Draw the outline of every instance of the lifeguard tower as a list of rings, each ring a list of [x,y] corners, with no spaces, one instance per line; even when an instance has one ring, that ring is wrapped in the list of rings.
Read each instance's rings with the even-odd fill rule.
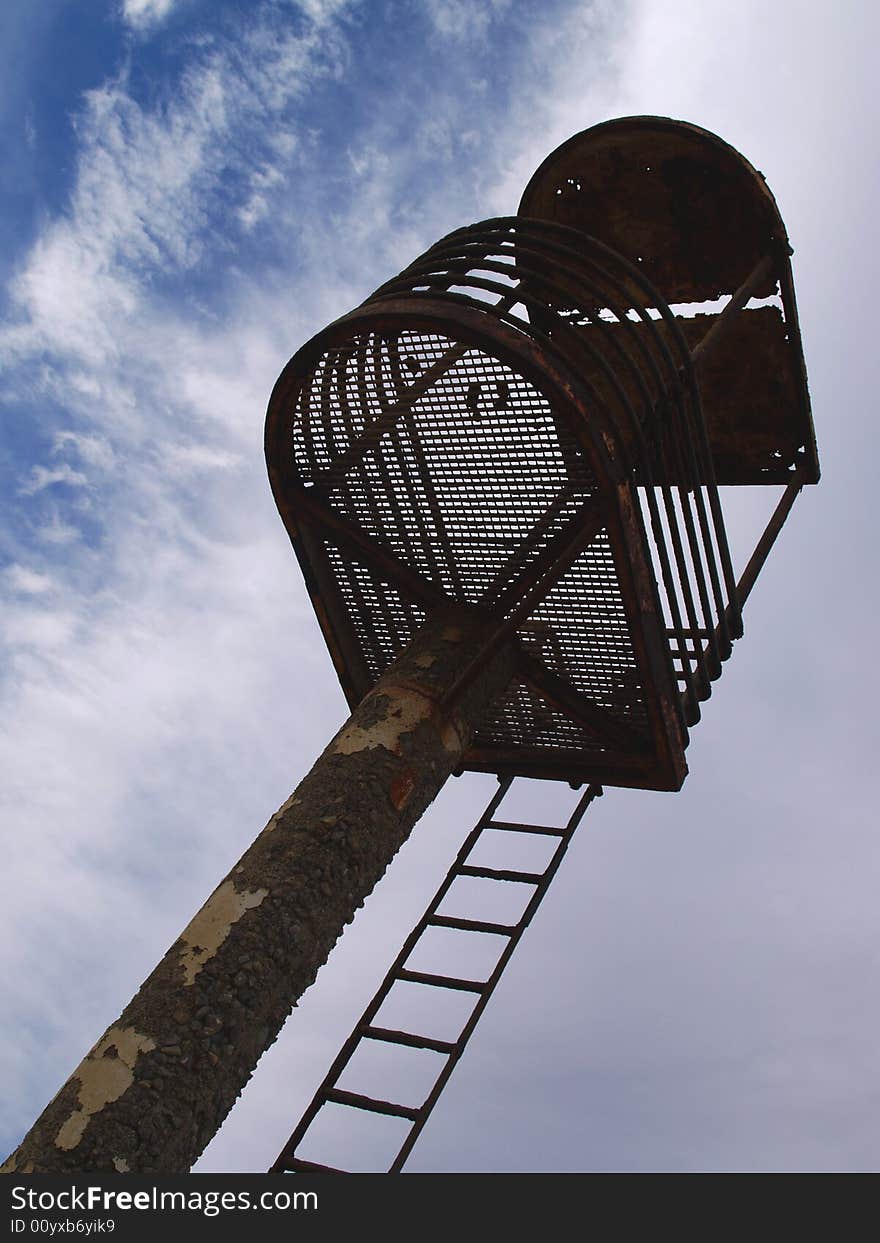
[[[298,351],[274,387],[265,428],[270,481],[352,714],[310,772],[203,906],[120,1016],[82,1061],[3,1168],[28,1172],[185,1172],[210,1140],[292,1007],[449,774],[467,769],[498,774],[500,786],[274,1164],[274,1171],[312,1172],[340,1167],[300,1148],[321,1109],[337,1106],[397,1119],[404,1132],[385,1169],[400,1171],[561,860],[581,817],[604,784],[677,791],[685,778],[688,734],[742,631],[742,608],[801,487],[819,477],[785,228],[762,176],[730,146],[695,125],[640,116],[601,124],[570,139],[544,161],[525,190],[518,214],[457,229]],[[355,1091],[338,1082],[364,1041],[434,1058],[433,1086],[419,1102]],[[776,485],[782,495],[750,559],[737,577],[725,534],[724,489]],[[469,996],[472,1006],[454,1036],[385,1021],[383,1006],[400,985]],[[564,781],[584,790],[562,826],[499,819],[501,800],[518,777]],[[467,975],[412,965],[422,938],[437,930],[490,942],[498,951],[489,974]],[[507,834],[548,840],[550,852],[540,868],[488,866],[473,857],[477,842]],[[458,879],[516,888],[523,896],[518,916],[507,921],[454,907]]]
[[[347,1105],[405,1119],[410,1127],[390,1169],[400,1170],[590,800],[604,784],[676,791],[685,779],[688,734],[742,631],[742,608],[799,491],[819,474],[785,228],[763,176],[725,142],[697,126],[661,118],[635,117],[606,122],[577,135],[549,155],[527,185],[516,217],[489,220],[454,231],[299,351],[280,378],[268,410],[266,445],[271,483],[349,704],[357,705],[435,610],[455,603],[490,619],[488,639],[445,692],[451,701],[503,641],[515,640],[515,671],[505,690],[477,722],[460,767],[499,774],[501,788],[337,1059],[273,1169],[326,1169],[296,1152],[323,1105]],[[424,1103],[408,1107],[341,1089],[336,1084],[363,1040],[384,1040],[440,1055],[438,1082]],[[400,981],[474,992],[475,1008],[456,1041],[382,1027],[376,1016]],[[427,931],[438,926],[499,939],[497,971],[483,981],[409,970],[406,964]],[[563,780],[588,789],[563,830],[493,819],[500,799],[516,776]],[[739,578],[732,563],[724,521],[725,488],[782,485],[780,502]],[[463,875],[524,886],[532,896],[514,925],[441,913],[455,879]],[[467,859],[482,834],[498,830],[557,835],[559,847],[541,874],[471,866]]]

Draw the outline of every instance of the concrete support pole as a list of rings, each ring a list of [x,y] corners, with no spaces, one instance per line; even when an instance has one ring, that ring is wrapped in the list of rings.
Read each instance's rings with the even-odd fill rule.
[[[510,682],[514,654],[509,646],[496,653],[450,707],[441,698],[486,641],[492,628],[479,614],[452,609],[433,616],[358,707],[299,786],[195,916],[117,1020],[90,1051],[4,1165],[3,1172],[93,1172],[179,1173],[188,1171],[221,1124],[266,1048],[274,1041],[294,1003],[309,986],[343,930],[455,767],[480,716]]]

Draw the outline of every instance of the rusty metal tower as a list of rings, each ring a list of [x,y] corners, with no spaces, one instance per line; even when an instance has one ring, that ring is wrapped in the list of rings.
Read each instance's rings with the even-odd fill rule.
[[[685,778],[687,736],[742,631],[742,607],[801,487],[819,477],[785,228],[763,177],[726,142],[690,124],[643,116],[604,123],[574,137],[545,159],[525,190],[518,215],[457,229],[302,348],[285,368],[271,396],[265,448],[272,488],[353,715],[308,776],[197,915],[118,1021],[99,1041],[12,1157],[13,1168],[181,1170],[198,1155],[336,939],[450,771],[495,772],[501,785],[275,1164],[274,1171],[331,1169],[297,1151],[320,1108],[331,1103],[401,1118],[409,1128],[390,1169],[400,1170],[560,861],[582,814],[604,784],[677,791]],[[423,1103],[405,1104],[339,1088],[339,1077],[363,1040],[424,1050],[439,1060],[436,1081]],[[381,1006],[399,982],[472,994],[473,1010],[452,1040],[384,1025]],[[413,970],[407,959],[430,927],[495,939],[498,963],[485,980]],[[744,571],[734,575],[719,488],[782,484],[782,496]],[[500,801],[516,776],[562,780],[586,789],[562,828],[495,819]],[[514,922],[464,917],[444,905],[455,880],[463,875],[523,888],[529,896]],[[500,831],[554,838],[554,851],[540,872],[485,867],[468,860],[481,834]],[[166,1084],[158,1104],[149,1086],[160,1073]]]

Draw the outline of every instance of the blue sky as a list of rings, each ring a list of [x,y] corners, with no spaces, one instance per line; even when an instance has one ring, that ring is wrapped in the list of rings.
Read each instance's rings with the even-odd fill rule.
[[[695,732],[681,795],[610,791],[590,815],[410,1162],[410,1169],[866,1169],[875,1167],[880,1095],[875,747],[876,517],[873,500],[876,263],[870,244],[878,186],[873,66],[878,21],[866,5],[673,3],[245,0],[8,0],[0,16],[3,256],[0,260],[0,589],[3,593],[0,758],[8,891],[3,910],[2,1145],[8,1151],[312,761],[342,719],[345,709],[266,482],[261,432],[268,394],[284,363],[305,340],[454,226],[514,210],[531,171],[566,136],[610,116],[652,112],[691,120],[721,134],[766,173],[789,229],[824,479],[801,499],[747,609],[745,637]],[[266,1168],[488,796],[492,779],[464,778],[442,794],[306,997],[203,1160],[203,1169]],[[740,499],[733,547],[744,551],[753,528],[752,503]],[[519,811],[558,803],[563,791],[519,794]],[[366,1137],[334,1135],[364,1163],[374,1156]]]

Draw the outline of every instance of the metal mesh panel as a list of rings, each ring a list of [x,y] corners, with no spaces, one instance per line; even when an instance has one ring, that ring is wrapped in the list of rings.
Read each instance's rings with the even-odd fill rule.
[[[292,426],[295,467],[301,487],[319,488],[325,503],[452,599],[511,612],[517,594],[510,589],[577,518],[597,492],[596,482],[569,427],[555,415],[545,395],[504,363],[482,351],[436,335],[407,331],[394,338],[376,333],[362,334],[324,354],[299,394]],[[646,726],[644,701],[607,535],[601,532],[517,629],[523,648],[602,707],[638,726]],[[409,641],[426,612],[381,576],[343,554],[329,538],[323,545],[371,677],[376,679]],[[515,685],[478,733],[475,745],[604,751],[605,744],[524,685]]]

